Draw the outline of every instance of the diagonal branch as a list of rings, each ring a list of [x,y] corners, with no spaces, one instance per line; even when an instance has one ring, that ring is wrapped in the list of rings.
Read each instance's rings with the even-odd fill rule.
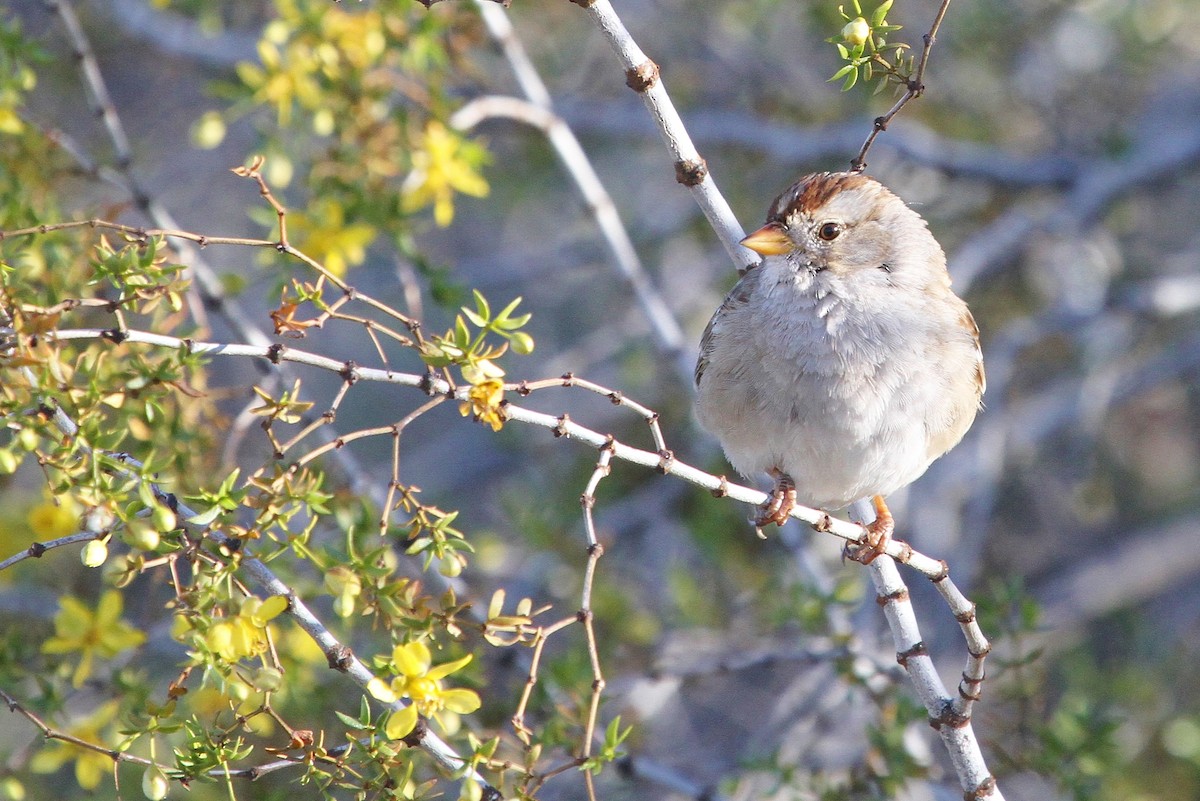
[[[690,381],[692,356],[685,346],[685,336],[668,305],[649,279],[612,199],[593,167],[574,132],[556,112],[548,89],[529,57],[503,8],[485,0],[475,0],[489,34],[500,48],[528,102],[523,102],[515,98],[485,97],[471,101],[452,116],[451,125],[464,129],[470,128],[488,117],[504,117],[529,124],[542,131],[580,192],[594,217],[611,252],[615,264],[630,286],[651,326],[659,346],[672,360],[685,383]]]
[[[639,94],[651,114],[667,148],[675,162],[676,180],[689,188],[694,198],[741,274],[758,263],[758,256],[738,244],[744,236],[744,232],[711,176],[705,162],[694,145],[662,81],[658,66],[641,51],[608,0],[572,0],[583,6],[609,42],[625,70],[626,84]]]

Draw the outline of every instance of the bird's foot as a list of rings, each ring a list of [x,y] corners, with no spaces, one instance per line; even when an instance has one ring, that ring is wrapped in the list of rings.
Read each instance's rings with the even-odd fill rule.
[[[763,505],[759,507],[757,515],[753,520],[755,527],[760,530],[762,526],[772,523],[781,526],[789,519],[791,512],[797,503],[797,497],[795,485],[791,477],[776,469],[771,471],[775,484],[771,494]]]
[[[876,495],[872,500],[876,515],[875,520],[866,526],[864,535],[857,541],[846,545],[844,551],[844,557],[862,564],[868,565],[881,555],[885,555],[887,546],[891,541],[895,526],[895,521],[882,496]]]

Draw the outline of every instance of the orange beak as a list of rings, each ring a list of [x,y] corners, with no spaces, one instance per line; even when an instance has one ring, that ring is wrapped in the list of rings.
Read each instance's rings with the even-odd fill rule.
[[[766,256],[787,254],[796,247],[789,238],[783,225],[777,222],[769,222],[740,241],[741,245],[759,254]]]

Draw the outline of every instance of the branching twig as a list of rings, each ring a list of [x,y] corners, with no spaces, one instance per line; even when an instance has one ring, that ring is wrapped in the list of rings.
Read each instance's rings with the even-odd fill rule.
[[[908,591],[891,559],[876,559],[870,566],[871,577],[876,588],[878,601],[883,608],[893,635],[898,661],[907,671],[930,717],[930,723],[939,733],[956,771],[966,800],[973,801],[984,799],[1003,801],[1003,795],[988,771],[970,722],[970,704],[975,698],[951,699],[938,675],[928,651],[920,636]],[[978,685],[971,683],[971,692],[977,692]],[[964,673],[964,686],[968,682]]]
[[[268,595],[285,597],[288,602],[287,612],[299,626],[322,650],[330,667],[346,675],[365,691],[375,678],[371,670],[316,617],[295,591],[280,579],[262,562],[221,531],[209,530],[204,532],[219,545],[242,553],[240,567]],[[421,748],[442,768],[451,772],[463,773],[490,791],[490,786],[477,772],[467,767],[466,761],[427,727],[421,727],[405,742]],[[190,508],[176,497],[151,484],[151,489],[164,505],[177,510],[182,519],[197,517],[197,511]],[[55,406],[51,418],[54,425],[64,436],[76,438],[80,430],[62,408]],[[142,466],[131,456],[123,460],[134,469],[114,470],[125,478],[137,481],[144,481],[134,470]],[[33,384],[33,377],[28,368],[20,368],[26,375],[26,380]],[[85,443],[79,442],[75,446],[83,452],[90,452]],[[402,699],[391,706],[397,710],[405,705]]]
[[[612,447],[602,447],[595,469],[580,499],[584,515],[587,549],[587,560],[582,587],[580,607],[578,615],[584,626],[589,657],[593,675],[592,691],[580,757],[585,760],[590,758],[601,696],[606,684],[601,668],[594,627],[594,615],[592,605],[592,590],[597,564],[604,552],[604,548],[597,538],[592,512],[595,505],[595,492],[601,480],[611,473]],[[592,771],[584,769],[584,776],[589,798],[595,801],[595,791]]]
[[[871,130],[858,153],[851,161],[851,172],[862,172],[867,165],[866,156],[875,140],[904,106],[923,93],[925,88],[923,80],[929,56],[936,39],[936,36],[951,0],[942,0],[930,29],[923,37],[923,47],[915,71],[908,81],[905,92],[887,113],[875,119]]]
[[[191,355],[252,357],[277,362],[290,362],[337,373],[352,369],[358,381],[370,381],[418,388],[432,395],[442,395],[462,402],[468,398],[469,387],[452,387],[447,381],[429,376],[360,366],[321,355],[279,345],[262,348],[243,344],[204,342],[134,330],[116,332],[112,329],[63,329],[45,334],[46,338],[57,341],[96,340],[144,344],[180,350]],[[552,431],[558,436],[578,439],[598,449],[611,443],[616,458],[672,475],[708,490],[718,497],[727,497],[752,505],[761,505],[768,496],[759,490],[729,482],[724,476],[716,476],[676,460],[669,450],[650,451],[633,447],[573,421],[567,415],[556,416],[526,409],[505,400],[503,407],[507,419],[535,425]],[[867,533],[861,525],[835,518],[820,510],[797,506],[791,516],[850,543],[858,543]],[[939,579],[947,572],[945,563],[922,554],[900,540],[892,540],[886,547],[885,553],[932,579]],[[546,379],[538,383],[524,382],[505,385],[506,390],[518,393],[530,391],[531,386],[563,386],[565,379]],[[601,387],[595,391],[611,396],[611,392]]]

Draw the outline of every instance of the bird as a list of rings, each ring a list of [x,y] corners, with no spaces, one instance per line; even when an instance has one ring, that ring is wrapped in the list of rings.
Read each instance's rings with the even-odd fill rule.
[[[833,512],[868,497],[877,516],[846,555],[866,564],[884,552],[896,526],[885,497],[918,479],[930,464],[959,443],[980,411],[986,380],[978,328],[967,304],[952,291],[945,255],[923,218],[878,180],[858,172],[823,172],[804,176],[774,199],[765,224],[740,242],[762,257],[730,290],[703,332],[695,374],[697,420],[718,439],[732,467],[748,479],[765,472],[774,480],[773,490],[754,518],[755,527],[784,523],[797,503]]]

